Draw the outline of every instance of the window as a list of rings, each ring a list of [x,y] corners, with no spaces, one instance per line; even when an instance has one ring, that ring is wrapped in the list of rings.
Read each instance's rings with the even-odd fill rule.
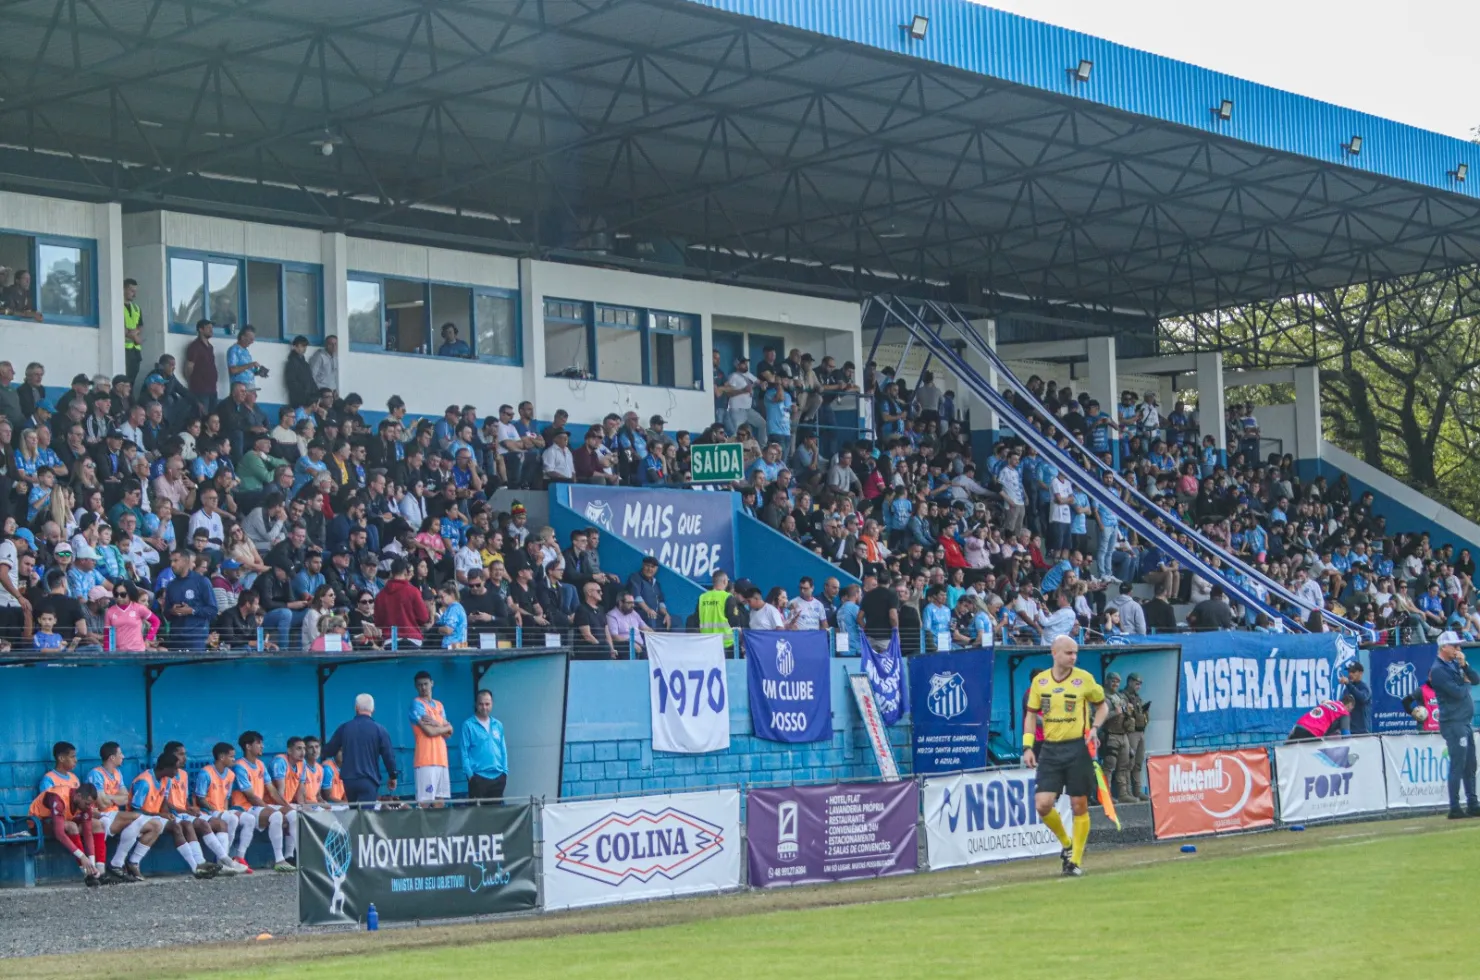
[[[698,332],[699,320],[696,316],[595,303],[549,298],[544,302],[547,375],[590,378],[617,383],[693,389],[700,376]]]
[[[387,352],[462,358],[514,365],[521,363],[517,291],[352,273],[349,300],[352,349],[370,352]],[[443,332],[449,323],[456,329],[452,347]]]
[[[350,344],[352,349],[381,349],[384,322],[382,287],[380,281],[350,279],[347,284],[347,309]]]
[[[169,298],[171,331],[181,333],[194,333],[196,321],[207,316],[226,334],[250,323],[260,339],[288,341],[301,334],[317,345],[323,338],[322,272],[320,266],[176,251],[171,251],[169,259]]]
[[[95,243],[89,240],[0,232],[0,265],[11,271],[0,279],[0,292],[13,285],[12,277],[24,271],[30,274],[30,286],[25,298],[27,307],[41,314],[44,322],[95,326],[97,322]]]

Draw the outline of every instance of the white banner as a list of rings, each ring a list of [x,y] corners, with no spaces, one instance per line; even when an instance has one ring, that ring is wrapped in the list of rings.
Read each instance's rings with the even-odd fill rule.
[[[710,792],[645,796],[586,802],[547,804],[542,810],[544,909],[551,910],[718,891],[740,887],[742,844],[740,829],[740,795],[737,789]]]
[[[1022,768],[1009,770],[962,773],[925,779],[923,787],[923,803],[929,867],[933,870],[1016,858],[1058,855],[1062,846],[1055,835],[1042,823],[1035,811],[1036,771]],[[1061,795],[1055,806],[1067,830],[1072,824],[1072,812],[1069,797]]]
[[[867,676],[863,674],[851,674],[848,678],[882,779],[887,782],[897,781],[900,777],[899,771],[887,733],[886,727],[883,723]]]
[[[707,753],[726,749],[730,746],[729,696],[725,666],[723,639],[720,634],[690,634],[650,633],[644,638],[650,667],[649,677],[653,750],[678,753]]]
[[[1387,802],[1383,775],[1382,748],[1377,737],[1302,742],[1276,747],[1275,752],[1281,821],[1286,822],[1338,817],[1385,809]]]
[[[1436,734],[1382,735],[1381,740],[1385,765],[1388,808],[1440,807],[1448,805],[1448,780],[1450,761],[1444,739]]]

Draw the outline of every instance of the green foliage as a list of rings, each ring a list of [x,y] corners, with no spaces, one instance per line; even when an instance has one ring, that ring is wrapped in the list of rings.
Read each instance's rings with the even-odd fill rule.
[[[1480,271],[1470,268],[1316,292],[1268,303],[1163,322],[1161,348],[1165,353],[1222,350],[1227,369],[1262,369],[1317,364],[1320,369],[1325,436],[1331,442],[1468,517],[1480,517],[1480,303]]]

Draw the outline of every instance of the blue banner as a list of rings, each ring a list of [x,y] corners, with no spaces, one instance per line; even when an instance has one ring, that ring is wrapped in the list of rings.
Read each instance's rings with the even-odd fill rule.
[[[978,649],[963,652],[913,656],[909,661],[910,710],[912,718],[914,772],[924,774],[981,768],[987,765],[988,722],[990,718],[993,651]]]
[[[747,629],[743,632],[744,652],[747,663],[750,712],[754,736],[772,741],[798,743],[828,740],[832,737],[829,634],[824,630],[764,631]]]
[[[706,584],[716,569],[734,575],[734,527],[732,493],[699,493],[683,490],[650,490],[574,484],[569,487],[571,509],[602,530],[615,535],[684,576]]]
[[[1388,648],[1375,648],[1370,651],[1370,670],[1366,679],[1372,690],[1371,717],[1371,732],[1386,733],[1418,730],[1418,722],[1405,711],[1402,704],[1403,698],[1416,693],[1426,681],[1430,670],[1437,657],[1437,644],[1427,644]]]
[[[1304,712],[1338,693],[1337,669],[1355,656],[1355,646],[1335,633],[1280,634],[1222,631],[1182,635],[1177,724],[1177,743],[1190,739],[1236,735],[1286,735]]]
[[[865,642],[861,652],[862,665],[867,676],[882,721],[887,727],[896,724],[905,712],[903,692],[903,659],[898,630],[894,630],[889,646],[882,651],[875,651],[871,643]]]

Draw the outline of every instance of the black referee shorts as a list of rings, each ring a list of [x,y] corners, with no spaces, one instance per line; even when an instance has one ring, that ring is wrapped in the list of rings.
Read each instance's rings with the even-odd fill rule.
[[[1096,785],[1092,760],[1085,742],[1079,738],[1063,742],[1044,742],[1037,755],[1036,793],[1066,794],[1072,797],[1089,797],[1095,795]]]

